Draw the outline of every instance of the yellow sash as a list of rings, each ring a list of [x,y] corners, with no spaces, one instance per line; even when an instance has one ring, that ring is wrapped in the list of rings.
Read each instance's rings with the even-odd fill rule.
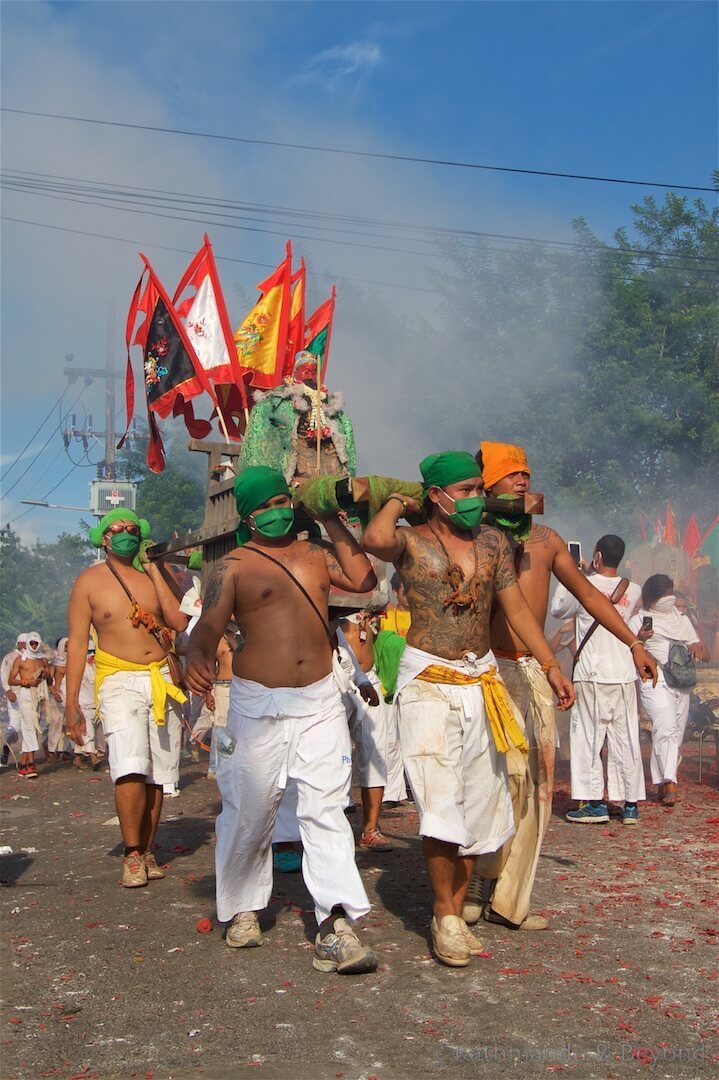
[[[493,664],[485,673],[475,676],[466,674],[454,668],[438,664],[431,664],[415,677],[419,680],[431,683],[455,685],[481,685],[487,717],[497,750],[501,753],[506,753],[512,745],[524,753],[528,753],[528,745],[523,732],[515,717],[504,683],[497,676],[497,668]]]
[[[99,690],[105,678],[120,671],[140,672],[145,670],[150,674],[154,719],[158,726],[164,725],[166,701],[168,696],[181,704],[188,700],[184,692],[162,674],[161,668],[167,664],[165,659],[154,661],[146,665],[138,664],[115,657],[97,648],[95,656],[95,700],[97,705]]]

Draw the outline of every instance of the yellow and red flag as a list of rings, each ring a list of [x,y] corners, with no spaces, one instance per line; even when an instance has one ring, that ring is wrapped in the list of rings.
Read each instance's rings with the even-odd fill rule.
[[[679,545],[679,535],[676,517],[671,509],[669,502],[666,502],[665,509],[665,523],[663,537],[664,544],[675,546]]]
[[[306,271],[304,258],[302,258],[299,269],[291,276],[291,285],[292,289],[290,305],[289,326],[286,347],[286,356],[284,368],[284,375],[292,374],[297,353],[302,351],[304,342],[305,309]]]
[[[328,361],[336,294],[336,289],[333,284],[330,297],[315,311],[306,324],[304,350],[320,358],[321,364],[321,376],[324,381],[326,368]]]
[[[291,245],[288,240],[286,258],[268,278],[258,285],[261,296],[256,305],[234,332],[234,341],[240,368],[250,373],[249,384],[255,388],[272,389],[281,383],[284,371],[289,323],[291,265]]]

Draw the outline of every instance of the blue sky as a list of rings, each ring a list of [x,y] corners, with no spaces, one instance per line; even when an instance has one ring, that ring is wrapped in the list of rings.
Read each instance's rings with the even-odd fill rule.
[[[269,3],[3,3],[2,8],[2,102],[7,107],[253,138],[423,157],[708,186],[716,160],[717,100],[717,6],[712,3],[599,2]],[[113,353],[122,365],[124,320],[144,250],[171,292],[190,257],[200,242],[206,224],[212,238],[233,324],[251,307],[262,268],[279,262],[287,235],[314,271],[308,305],[321,303],[330,281],[338,280],[338,309],[329,382],[346,392],[364,467],[399,475],[432,446],[395,401],[386,403],[399,444],[375,436],[382,327],[436,317],[428,268],[442,266],[424,244],[376,240],[376,246],[413,248],[415,255],[355,246],[367,238],[327,232],[312,240],[295,225],[272,224],[282,235],[225,229],[202,220],[187,223],[5,189],[2,204],[2,466],[8,468],[65,387],[63,355],[84,366],[104,366],[109,309],[114,312]],[[332,213],[556,239],[569,239],[571,219],[581,214],[604,239],[631,219],[628,207],[651,189],[329,155],[72,123],[2,113],[2,169],[166,189]],[[17,497],[41,498],[71,468],[58,433],[38,460],[33,460],[57,421],[52,420],[11,470],[5,490],[29,464],[27,476],[2,503],[2,525],[24,512]],[[47,539],[77,524],[78,514],[36,509],[16,523],[22,537]],[[84,505],[92,468],[76,468],[50,497],[52,502]],[[79,421],[88,410],[98,426],[103,407],[99,386],[88,387],[76,409]],[[399,339],[381,347],[412,376],[412,360]],[[413,286],[430,292],[379,286],[376,282]],[[413,391],[433,393],[430,383]]]

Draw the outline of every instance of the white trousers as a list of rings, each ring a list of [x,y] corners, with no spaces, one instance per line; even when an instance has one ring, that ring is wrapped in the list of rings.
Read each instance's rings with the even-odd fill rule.
[[[679,753],[683,740],[689,713],[690,691],[668,687],[661,671],[655,688],[650,681],[641,684],[640,689],[641,702],[652,720],[652,751],[650,761],[651,775],[653,783],[676,782]]]
[[[479,855],[497,851],[515,832],[505,756],[497,751],[486,717],[481,685],[445,685],[412,680],[397,695],[401,742],[408,776],[420,818],[419,834],[456,845],[460,856]]]
[[[297,819],[303,847],[303,879],[313,899],[318,924],[328,917],[333,907],[341,904],[352,921],[371,910],[355,861],[355,845],[352,830],[344,814],[351,771],[350,741],[345,710],[332,674],[316,683],[303,688],[267,688],[256,682],[235,677],[232,681],[227,733],[237,743],[231,756],[218,755],[217,780],[223,806],[216,823],[216,879],[218,920],[229,921],[240,911],[261,910],[269,904],[273,881],[271,840],[280,802],[289,780],[294,782],[297,792]]]
[[[603,801],[605,789],[601,751],[606,740],[607,746],[607,791],[609,800],[619,802],[637,802],[646,798],[644,775],[640,748],[637,697],[635,683],[619,684],[606,684],[580,681],[575,683],[576,701],[572,711],[570,723],[571,785],[572,798],[581,801]]]
[[[41,731],[39,713],[39,699],[36,691],[28,687],[19,687],[17,693],[20,716],[21,753],[33,753],[39,751],[39,738]]]

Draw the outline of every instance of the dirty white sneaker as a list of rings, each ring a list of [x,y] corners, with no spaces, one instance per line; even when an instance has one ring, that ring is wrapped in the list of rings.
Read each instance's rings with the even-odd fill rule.
[[[471,955],[469,946],[466,939],[466,935],[469,931],[464,920],[457,916],[450,915],[439,918],[433,917],[431,925],[432,943],[436,959],[449,966],[462,967],[469,965]]]
[[[345,919],[338,917],[334,922],[334,932],[321,939],[318,932],[315,943],[315,954],[312,962],[315,970],[326,972],[335,972],[339,974],[359,974],[376,971],[378,964],[378,959],[374,952],[361,944],[350,925]]]
[[[228,946],[234,948],[255,947],[263,944],[263,939],[256,911],[239,912],[233,919],[225,934],[225,941]]]
[[[121,883],[123,887],[130,888],[141,887],[147,885],[148,878],[143,858],[138,851],[123,857]]]
[[[484,951],[484,947],[481,941],[469,928],[464,921],[464,939],[471,955],[479,955]]]
[[[481,917],[482,913],[482,892],[483,880],[481,876],[474,872],[469,883],[463,906],[462,917],[467,925],[473,925],[477,923]]]

